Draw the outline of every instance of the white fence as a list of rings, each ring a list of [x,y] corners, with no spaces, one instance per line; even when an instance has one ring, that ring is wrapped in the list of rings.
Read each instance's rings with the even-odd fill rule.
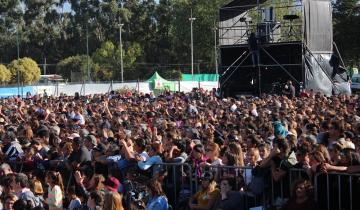
[[[112,90],[126,89],[130,89],[138,91],[144,93],[148,93],[152,92],[149,82],[130,82],[128,83],[110,83],[70,84],[46,85],[40,85],[28,86],[20,88],[13,87],[9,88],[6,87],[0,88],[0,97],[9,97],[17,95],[21,95],[24,97],[26,94],[26,92],[30,92],[32,94],[43,94],[45,89],[48,95],[53,95],[57,96],[62,93],[68,95],[73,95],[77,92],[82,95],[99,94],[108,92]],[[218,87],[218,82],[207,82],[177,81],[176,84],[176,91],[189,92],[194,88],[201,88],[207,90],[211,90]]]

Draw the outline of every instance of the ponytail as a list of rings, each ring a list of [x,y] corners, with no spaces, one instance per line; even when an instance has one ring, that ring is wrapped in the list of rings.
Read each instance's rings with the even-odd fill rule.
[[[64,187],[62,177],[60,173],[61,172],[49,171],[48,173],[48,177],[51,178],[52,181],[54,185],[58,185],[63,193],[64,193]]]

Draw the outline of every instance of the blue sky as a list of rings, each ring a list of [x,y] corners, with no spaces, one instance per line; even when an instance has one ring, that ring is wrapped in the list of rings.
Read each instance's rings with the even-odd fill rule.
[[[63,7],[63,11],[66,12],[70,12],[71,10],[71,5],[67,2],[66,1]]]

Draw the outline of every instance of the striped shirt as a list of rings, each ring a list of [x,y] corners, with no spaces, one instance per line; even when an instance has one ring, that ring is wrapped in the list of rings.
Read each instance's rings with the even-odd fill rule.
[[[48,190],[48,195],[47,202],[49,206],[49,210],[56,209],[63,209],[63,204],[62,206],[63,198],[63,194],[60,187],[57,185],[56,184],[53,188],[49,187]]]

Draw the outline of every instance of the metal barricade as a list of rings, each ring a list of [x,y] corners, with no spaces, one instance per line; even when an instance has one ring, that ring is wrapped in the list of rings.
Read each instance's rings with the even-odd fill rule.
[[[167,178],[165,179],[164,188],[170,202],[175,207],[187,197],[192,196],[195,191],[194,185],[197,180],[193,175],[193,171],[191,165],[184,163],[162,163],[156,165],[159,166],[166,170],[168,174]]]
[[[291,168],[282,179],[277,182],[276,183],[271,175],[270,179],[271,177],[271,189],[269,193],[268,197],[271,198],[271,202],[270,202],[272,206],[277,206],[282,205],[290,198],[293,185],[297,180],[302,179],[309,179],[308,175],[304,169]]]
[[[260,195],[254,196],[252,202],[250,199],[251,192],[247,187],[253,179],[253,168],[249,167],[221,166],[211,166],[201,166],[201,172],[210,171],[214,176],[215,181],[218,183],[223,177],[227,176],[234,177],[236,181],[236,186],[233,186],[233,190],[244,192],[244,209],[248,209],[252,206],[263,206],[265,210],[269,205],[274,206],[276,202],[275,198],[285,199],[290,197],[290,193],[294,183],[300,179],[313,179],[314,192],[315,200],[319,206],[319,209],[336,210],[355,210],[360,209],[360,200],[353,197],[360,193],[360,174],[332,173],[323,173],[317,174],[313,177],[309,177],[305,170],[292,168],[287,172],[287,176],[275,183],[270,171],[268,171],[270,176],[264,177],[264,192]],[[195,168],[186,163],[163,163],[155,165],[164,169],[169,173],[163,184],[170,203],[177,209],[178,204],[183,201],[182,198],[185,194],[188,198],[196,193],[199,189],[199,178],[195,172]],[[10,165],[14,172],[21,173],[24,167],[24,161],[7,161],[3,162]],[[265,189],[267,183],[266,179],[270,179],[268,189]],[[68,188],[71,178],[66,181],[66,188]],[[275,190],[275,187],[279,187],[279,190]]]
[[[233,190],[242,192],[244,202],[242,209],[249,209],[250,207],[261,206],[265,206],[265,185],[261,193],[257,194],[251,190],[251,182],[255,179],[252,173],[253,167],[247,167],[225,166],[219,166],[221,165],[215,166],[208,165],[206,166],[202,166],[202,172],[209,171],[213,173],[216,182],[220,185],[220,182],[223,177],[231,177],[235,178],[236,186],[232,186]],[[264,178],[266,177],[261,177]]]
[[[317,174],[314,179],[315,199],[321,209],[334,210],[342,210],[344,209],[349,210],[353,210],[360,209],[360,202],[358,199],[354,199],[354,195],[357,195],[360,191],[360,184],[359,177],[360,179],[360,174],[356,174],[336,173],[330,172],[332,173],[325,173]]]

